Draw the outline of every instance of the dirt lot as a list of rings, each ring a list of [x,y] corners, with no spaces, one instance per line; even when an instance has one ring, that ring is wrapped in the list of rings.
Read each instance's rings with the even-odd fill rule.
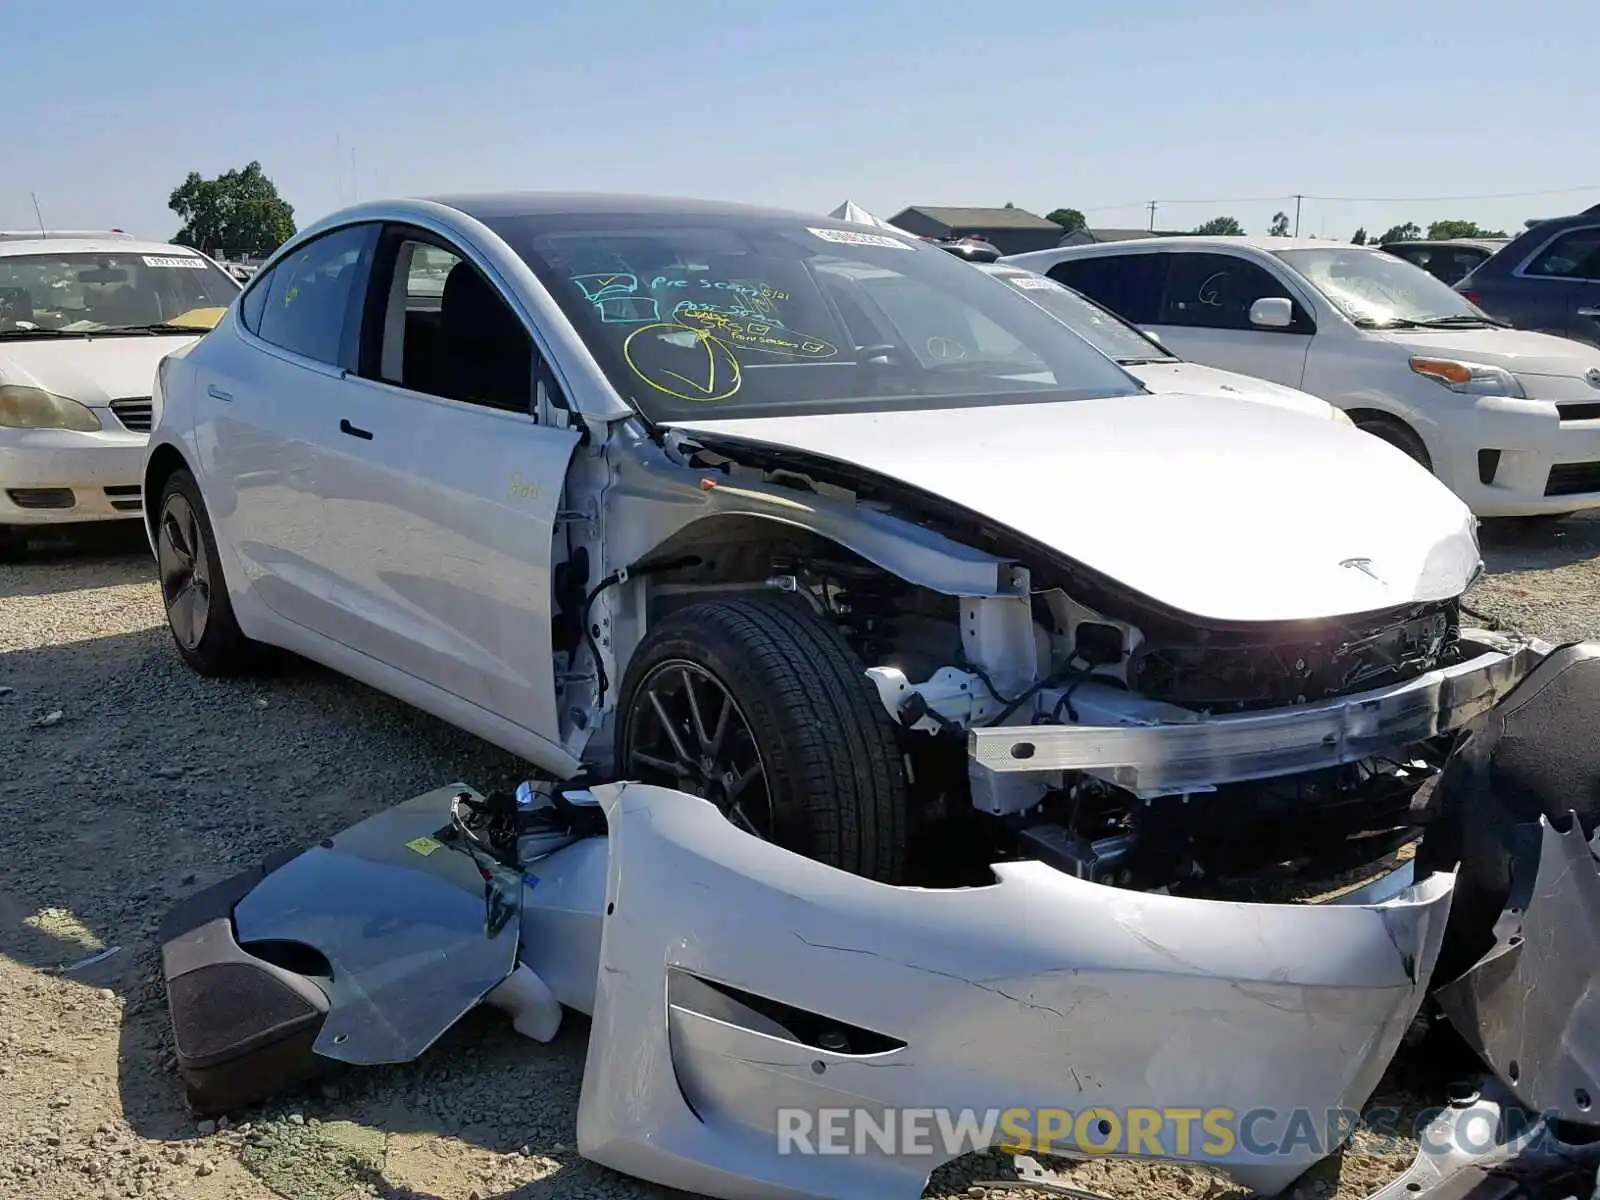
[[[174,900],[281,849],[298,849],[385,805],[458,779],[486,789],[519,778],[511,757],[362,687],[305,664],[254,682],[205,682],[184,669],[168,639],[147,553],[136,531],[109,531],[47,548],[22,567],[0,567],[0,890],[0,1196],[48,1200],[102,1196],[322,1200],[366,1194],[429,1200],[663,1195],[584,1162],[572,1151],[585,1028],[574,1018],[548,1048],[521,1041],[496,1019],[470,1019],[420,1064],[351,1076],[213,1129],[184,1113],[172,1064],[153,930]],[[1473,593],[1474,606],[1554,641],[1600,635],[1600,520],[1573,519],[1552,532],[1485,538],[1493,575]],[[1124,1163],[1092,1163],[1074,1171],[1077,1184],[1117,1197],[1221,1198],[1228,1189],[1195,1173]],[[1304,1198],[1360,1195],[1406,1166],[1411,1150],[1364,1139],[1300,1186]],[[928,1196],[963,1196],[1000,1164],[964,1162],[937,1177]],[[1411,1111],[1428,1100],[1416,1079],[1396,1070],[1378,1098]],[[102,961],[64,974],[61,970],[103,950]]]

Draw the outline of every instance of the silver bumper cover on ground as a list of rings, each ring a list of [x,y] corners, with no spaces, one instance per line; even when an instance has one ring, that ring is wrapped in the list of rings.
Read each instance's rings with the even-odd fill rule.
[[[633,784],[594,789],[608,816],[607,885],[591,1036],[578,1117],[579,1151],[610,1167],[697,1194],[752,1200],[915,1200],[940,1162],[1016,1134],[1003,1123],[966,1145],[942,1144],[938,1125],[1008,1112],[1027,1129],[1049,1120],[1058,1151],[1117,1141],[1119,1151],[1209,1164],[1264,1192],[1277,1191],[1333,1147],[1287,1136],[1294,1124],[1363,1106],[1420,1006],[1441,942],[1455,877],[1436,873],[1380,904],[1274,905],[1195,900],[1112,889],[1072,878],[1037,861],[996,865],[994,885],[946,891],[891,887],[841,873],[746,835],[708,802],[672,790]],[[1220,1126],[1252,1117],[1248,1136],[1203,1134],[1204,1113]],[[525,931],[552,898],[532,890],[524,902]],[[906,1138],[907,1113],[922,1114],[922,1143]],[[889,1129],[888,1149],[867,1131]],[[1135,1121],[1152,1135],[1139,1144]]]
[[[971,729],[968,753],[974,769],[997,772],[1080,771],[1144,796],[1167,795],[1225,784],[1311,771],[1358,761],[1455,730],[1496,705],[1551,649],[1538,641],[1516,642],[1472,631],[1472,641],[1485,648],[1468,660],[1383,689],[1282,709],[1215,716],[1181,714],[1188,719],[1152,723],[1024,725]]]

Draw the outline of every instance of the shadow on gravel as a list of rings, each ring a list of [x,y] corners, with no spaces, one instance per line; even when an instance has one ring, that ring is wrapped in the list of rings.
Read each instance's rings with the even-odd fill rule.
[[[1485,520],[1480,527],[1479,540],[1490,574],[1509,572],[1555,569],[1600,556],[1600,515],[1582,514],[1556,523],[1528,523],[1511,520]]]
[[[12,597],[48,595],[130,583],[155,582],[155,564],[141,521],[128,521],[89,525],[31,535],[28,553],[20,563],[0,566],[0,602]]]

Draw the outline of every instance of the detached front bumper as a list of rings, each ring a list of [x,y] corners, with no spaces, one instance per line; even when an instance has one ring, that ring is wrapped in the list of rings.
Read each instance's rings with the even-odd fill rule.
[[[1206,1163],[1265,1193],[1275,1192],[1334,1148],[1328,1115],[1357,1111],[1374,1089],[1423,999],[1444,932],[1455,877],[1439,872],[1377,904],[1265,905],[1187,899],[1104,888],[1031,861],[996,866],[993,886],[943,891],[890,887],[843,874],[743,834],[708,803],[665,788],[619,784],[595,790],[609,821],[608,883],[591,1038],[577,1123],[580,1152],[610,1167],[690,1192],[751,1200],[916,1198],[939,1163],[975,1149],[1049,1138],[1058,1152],[1122,1153]],[[912,1113],[923,1117],[921,1141],[906,1130]],[[535,890],[524,901],[526,923],[541,899]],[[1317,1137],[1292,1137],[1309,1120]]]
[[[1084,719],[1078,724],[1004,726],[972,729],[967,737],[973,770],[992,773],[1080,771],[1142,796],[1169,795],[1231,783],[1296,774],[1356,762],[1456,730],[1494,707],[1551,649],[1538,641],[1516,641],[1475,629],[1462,633],[1479,651],[1467,660],[1386,688],[1283,709],[1208,717],[1172,706],[1156,706],[1108,687],[1085,686],[1074,691],[1071,700]]]

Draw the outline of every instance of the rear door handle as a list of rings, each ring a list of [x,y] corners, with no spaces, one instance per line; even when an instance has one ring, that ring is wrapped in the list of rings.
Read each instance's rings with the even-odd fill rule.
[[[1583,317],[1596,318],[1600,318],[1600,308],[1592,307],[1581,307],[1577,309],[1577,315]]]
[[[208,396],[213,399],[224,402],[230,402],[234,399],[232,394],[219,388],[214,385],[208,385],[207,392]]]
[[[353,425],[346,419],[341,419],[339,428],[341,433],[365,440],[372,440],[373,436],[371,432]]]

